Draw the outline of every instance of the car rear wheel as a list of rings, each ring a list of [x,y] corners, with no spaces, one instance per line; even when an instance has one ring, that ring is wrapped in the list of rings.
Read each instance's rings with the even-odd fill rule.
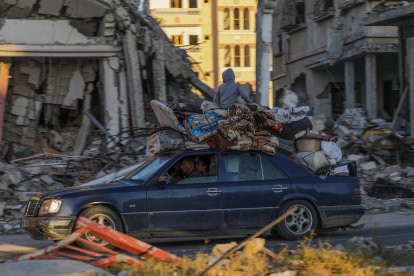
[[[311,204],[306,201],[302,200],[295,200],[286,203],[281,207],[280,211],[280,215],[284,214],[289,211],[296,207],[298,208],[297,210],[287,217],[275,227],[276,232],[283,238],[289,240],[297,240],[306,236],[310,234],[315,231],[317,224],[317,216],[316,212],[314,208]]]
[[[117,214],[111,209],[107,207],[103,206],[94,206],[84,210],[80,215],[92,221],[97,223],[108,227],[121,232],[123,231],[123,225],[121,220]],[[87,240],[109,248],[113,248],[109,243],[98,238],[91,234],[85,234],[83,238]],[[77,242],[77,245],[87,249],[97,250],[90,246],[81,242]]]

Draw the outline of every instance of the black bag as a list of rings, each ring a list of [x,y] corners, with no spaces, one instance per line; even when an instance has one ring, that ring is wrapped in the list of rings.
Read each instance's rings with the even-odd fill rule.
[[[301,120],[289,123],[283,125],[283,127],[282,131],[278,137],[288,140],[292,140],[296,134],[304,130],[308,129],[312,130],[313,126],[310,120],[306,117],[302,119]]]

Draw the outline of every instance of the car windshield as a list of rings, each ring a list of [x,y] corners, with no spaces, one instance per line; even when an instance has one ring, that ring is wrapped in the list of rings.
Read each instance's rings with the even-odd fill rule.
[[[132,173],[126,176],[125,179],[132,180],[145,181],[149,179],[152,175],[172,157],[172,155],[163,155],[159,156],[156,156],[152,157],[145,162],[136,170]]]

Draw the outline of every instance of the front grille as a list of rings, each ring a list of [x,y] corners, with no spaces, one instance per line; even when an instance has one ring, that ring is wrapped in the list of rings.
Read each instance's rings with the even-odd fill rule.
[[[39,201],[41,197],[41,194],[36,194],[34,195],[33,195],[29,202],[28,202],[25,214],[27,216],[35,216],[36,212],[36,209],[38,205]]]

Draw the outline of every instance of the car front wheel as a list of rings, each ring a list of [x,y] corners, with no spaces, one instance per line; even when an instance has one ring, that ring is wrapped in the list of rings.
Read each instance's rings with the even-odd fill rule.
[[[88,208],[81,212],[80,216],[82,216],[94,222],[108,227],[121,232],[123,231],[123,225],[121,220],[117,214],[111,209],[107,207],[103,206],[94,206],[89,208]],[[109,248],[113,247],[109,243],[96,237],[92,234],[85,234],[84,237],[87,240]],[[88,249],[97,250],[89,245],[85,244],[81,242],[77,242],[78,245],[84,248]]]
[[[280,215],[284,214],[297,206],[297,210],[295,211],[276,226],[275,231],[283,238],[289,240],[297,240],[306,236],[310,234],[315,231],[317,224],[317,216],[316,212],[314,208],[311,204],[306,201],[302,200],[296,200],[285,203],[280,210]]]

